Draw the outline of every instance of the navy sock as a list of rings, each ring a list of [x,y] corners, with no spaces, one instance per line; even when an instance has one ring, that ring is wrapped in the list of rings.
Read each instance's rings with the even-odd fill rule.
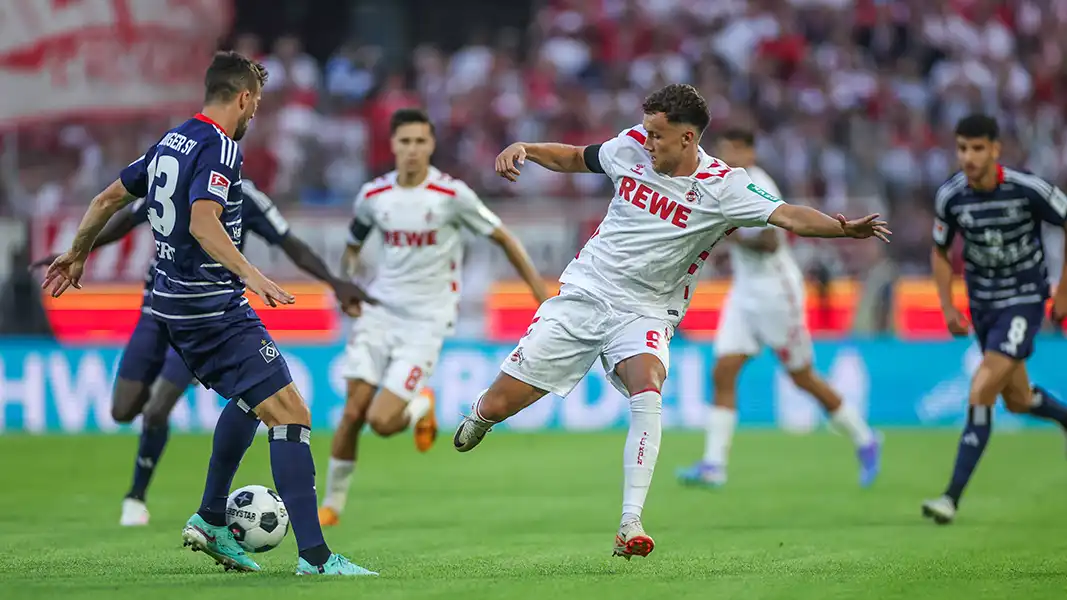
[[[155,469],[162,455],[169,436],[169,426],[165,424],[161,426],[144,426],[141,432],[132,485],[126,497],[142,501],[145,500],[147,490]]]
[[[231,401],[226,404],[219,418],[214,431],[212,454],[209,463],[203,498],[198,514],[211,525],[226,526],[225,509],[233,478],[244,455],[254,439],[259,420],[253,415],[239,408],[236,401]]]
[[[951,481],[945,493],[958,505],[964,489],[968,483],[990,438],[992,425],[992,407],[986,406],[970,406],[968,410],[968,418],[966,426],[960,439],[957,456]]]
[[[275,484],[288,512],[301,557],[314,566],[320,566],[326,563],[330,556],[330,550],[325,543],[318,518],[315,485],[315,468],[310,446],[310,428],[302,425],[291,424],[272,427],[269,434],[271,466]]]
[[[1055,421],[1067,430],[1067,407],[1044,388],[1035,385],[1031,387],[1033,403],[1030,409],[1030,414],[1042,418]]]

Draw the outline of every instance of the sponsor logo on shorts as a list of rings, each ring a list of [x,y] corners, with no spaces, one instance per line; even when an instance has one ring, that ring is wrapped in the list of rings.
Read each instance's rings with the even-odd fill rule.
[[[277,358],[280,354],[273,342],[265,342],[263,346],[258,350],[266,363],[270,363]]]

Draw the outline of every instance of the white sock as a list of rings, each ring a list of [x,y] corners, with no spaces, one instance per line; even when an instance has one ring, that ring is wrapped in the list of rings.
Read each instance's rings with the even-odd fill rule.
[[[623,507],[624,522],[641,516],[643,508],[651,482],[660,446],[662,431],[661,415],[662,411],[662,397],[657,391],[645,391],[630,397],[631,420],[624,448],[623,464],[624,476]]]
[[[735,409],[713,405],[709,406],[707,428],[703,461],[706,463],[720,465],[725,467],[728,461],[728,456],[737,422],[737,413]]]
[[[847,434],[857,448],[866,446],[874,441],[874,436],[873,432],[865,421],[860,416],[853,407],[846,403],[842,403],[838,410],[830,414],[831,422]]]
[[[425,395],[420,392],[408,402],[404,412],[409,417],[409,425],[413,425],[426,415],[430,408],[430,399]]]
[[[344,511],[351,482],[351,478],[354,468],[355,462],[350,460],[342,460],[330,457],[328,464],[326,487],[323,503],[323,507],[328,507],[339,513]]]

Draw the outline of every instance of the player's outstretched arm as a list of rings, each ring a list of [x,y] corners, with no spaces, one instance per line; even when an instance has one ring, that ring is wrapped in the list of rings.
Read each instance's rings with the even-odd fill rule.
[[[773,211],[768,219],[768,223],[790,231],[802,237],[833,238],[848,237],[859,239],[875,237],[887,243],[891,234],[887,222],[880,220],[877,213],[860,219],[850,220],[839,214],[834,218],[810,207],[782,204]]]
[[[563,173],[586,173],[591,171],[586,163],[584,155],[585,147],[556,143],[532,143],[518,142],[512,144],[499,154],[496,160],[496,173],[510,181],[516,181],[520,174],[520,169],[527,159],[550,170]]]
[[[279,304],[291,304],[295,301],[294,297],[264,276],[250,263],[236,247],[225,230],[219,217],[223,210],[223,206],[214,200],[195,200],[191,207],[189,231],[208,255],[228,270],[242,279],[248,288],[261,297],[266,304],[273,307]]]
[[[353,283],[334,276],[321,258],[302,240],[291,234],[286,236],[281,243],[281,247],[288,257],[298,268],[329,285],[334,292],[342,308],[347,311],[354,305],[364,302],[375,304],[377,302],[368,297],[363,289]]]
[[[138,204],[134,203],[126,206],[118,211],[113,217],[109,219],[92,244],[91,252],[111,244],[123,238],[141,223],[145,222],[145,219],[139,217],[134,208]],[[31,263],[29,267],[32,270],[51,264],[60,255],[52,254]]]
[[[521,242],[505,227],[499,226],[488,236],[502,248],[509,261],[529,287],[539,304],[548,299],[548,294],[542,279]]]
[[[49,267],[42,284],[43,289],[51,289],[52,297],[58,297],[71,286],[80,288],[80,278],[84,270],[84,264],[105,224],[120,210],[131,202],[135,197],[127,191],[121,180],[117,180],[92,199],[89,207],[82,220],[69,250],[55,259]]]

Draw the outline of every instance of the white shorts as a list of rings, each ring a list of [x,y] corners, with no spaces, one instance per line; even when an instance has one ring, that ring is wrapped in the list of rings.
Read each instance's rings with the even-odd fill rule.
[[[803,294],[795,290],[792,297],[756,299],[756,295],[738,294],[732,289],[724,303],[715,342],[715,353],[717,357],[732,355],[756,356],[764,346],[771,348],[788,371],[797,371],[812,365],[813,349],[811,337],[806,325]]]
[[[438,330],[443,329],[434,326],[420,327],[392,315],[378,308],[364,306],[363,314],[353,323],[351,336],[346,346],[340,374],[347,379],[364,381],[369,384],[386,389],[409,402],[429,379],[439,359],[444,337]]]
[[[601,358],[608,380],[623,394],[629,396],[630,392],[614,372],[615,367],[624,360],[642,354],[652,354],[659,358],[665,370],[669,370],[669,343],[675,327],[668,321],[615,309],[602,300],[577,287],[564,284],[559,295],[544,302],[515,349],[501,365],[501,371],[532,386],[565,397],[588,372],[597,358]]]

